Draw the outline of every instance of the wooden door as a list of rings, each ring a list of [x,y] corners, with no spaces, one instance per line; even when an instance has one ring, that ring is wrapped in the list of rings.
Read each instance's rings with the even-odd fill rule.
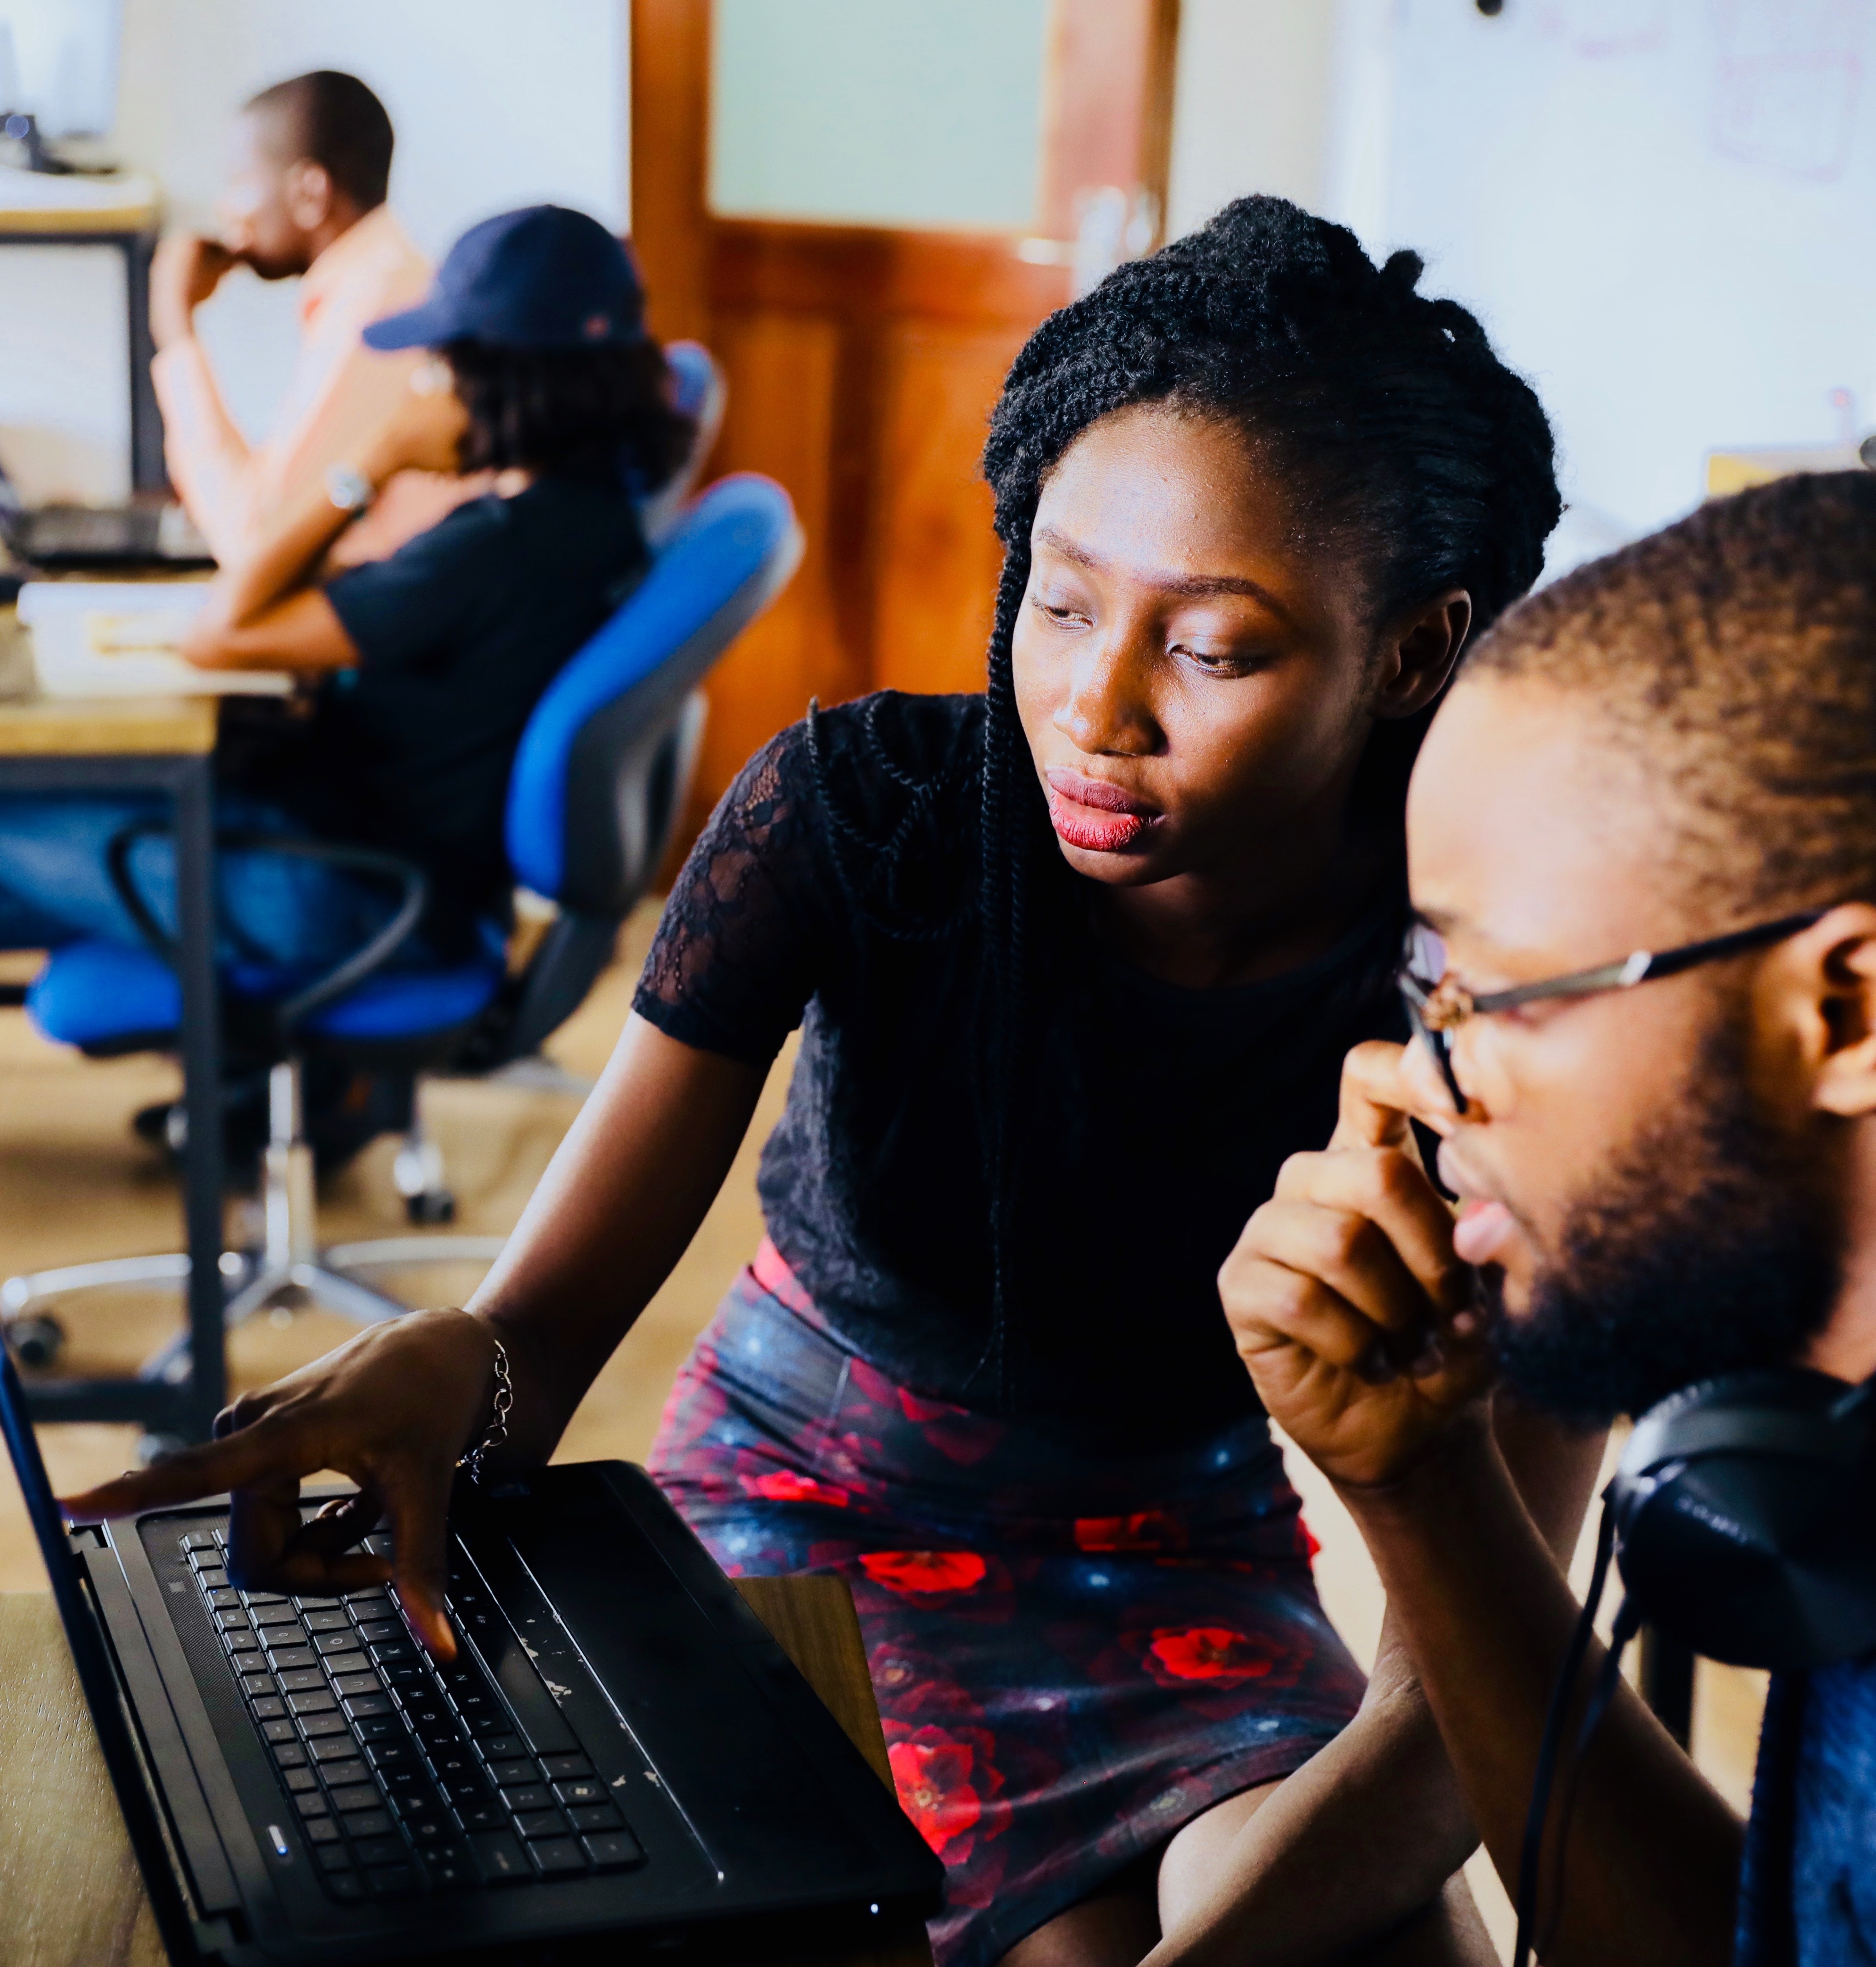
[[[811,696],[835,702],[877,687],[942,692],[980,688],[999,554],[977,465],[989,412],[1010,360],[1033,328],[1115,252],[1096,234],[1118,210],[1133,214],[1132,250],[1153,244],[1164,196],[1177,0],[1051,0],[1041,126],[1038,210],[1028,231],[974,233],[718,218],[707,207],[711,0],[632,0],[632,175],[634,241],[647,279],[654,331],[705,340],[728,373],[728,409],[712,471],[763,470],[788,487],[807,535],[807,554],[789,590],[727,657],[713,680],[693,828],[755,748],[802,714]]]

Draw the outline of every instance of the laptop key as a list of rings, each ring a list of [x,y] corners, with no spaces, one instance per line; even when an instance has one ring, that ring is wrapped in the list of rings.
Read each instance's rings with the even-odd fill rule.
[[[365,1707],[373,1697],[366,1696],[360,1701],[346,1703],[347,1711],[354,1713],[354,1730],[360,1741],[366,1743],[398,1742],[408,1743],[408,1736],[389,1701],[365,1712],[357,1711]]]
[[[477,1738],[476,1746],[483,1756],[492,1763],[521,1758],[525,1755],[525,1745],[518,1736],[511,1733]]]
[[[322,1766],[319,1773],[330,1790],[363,1784],[369,1786],[369,1772],[363,1760],[354,1758],[332,1762]]]
[[[344,1817],[341,1820],[347,1833],[355,1841],[389,1835],[392,1830],[392,1820],[389,1814],[381,1808],[367,1810],[357,1810]]]
[[[315,1762],[335,1764],[350,1760],[357,1755],[356,1744],[342,1731],[313,1739],[309,1744],[311,1755]]]
[[[330,1788],[328,1794],[333,1808],[343,1815],[363,1810],[376,1810],[380,1805],[380,1797],[375,1787],[367,1781]]]
[[[257,1627],[282,1626],[299,1626],[299,1616],[284,1600],[257,1598],[250,1596],[246,1600],[251,1623]]]
[[[438,1846],[454,1842],[457,1834],[454,1820],[440,1809],[428,1813],[399,1818],[406,1836],[419,1847]]]
[[[296,1794],[308,1793],[318,1789],[318,1778],[312,1768],[302,1766],[286,1768],[283,1772],[283,1779],[289,1791]]]
[[[180,1538],[180,1547],[186,1551],[205,1550],[215,1549],[215,1538],[212,1532],[203,1530],[187,1533]]]
[[[542,1765],[548,1778],[554,1781],[591,1776],[593,1773],[593,1766],[586,1757],[580,1752],[547,1755],[542,1760]]]
[[[337,1707],[334,1697],[321,1688],[310,1691],[291,1691],[286,1696],[289,1710],[295,1715],[306,1715],[331,1712]]]
[[[503,1788],[502,1800],[511,1812],[537,1811],[552,1807],[553,1798],[547,1787],[537,1783]]]
[[[347,1735],[347,1725],[343,1717],[335,1711],[327,1710],[304,1713],[300,1724],[302,1733],[310,1740]],[[335,1748],[328,1752],[337,1754],[344,1752],[343,1748]],[[306,1697],[295,1697],[302,1701]]]
[[[415,1868],[408,1862],[370,1869],[366,1875],[371,1891],[375,1897],[396,1898],[413,1894],[421,1888]]]
[[[244,1610],[232,1610],[216,1613],[214,1616],[217,1628],[224,1632],[250,1629],[250,1616]]]
[[[347,1697],[345,1702],[346,1711],[362,1726],[366,1719],[383,1720],[387,1727],[394,1728],[400,1735],[404,1732],[402,1723],[387,1719],[395,1715],[396,1705],[387,1695],[373,1693]]]
[[[466,1830],[473,1832],[489,1831],[506,1829],[507,1814],[492,1799],[489,1801],[457,1804],[457,1813]]]
[[[229,1652],[232,1655],[255,1652],[260,1649],[260,1641],[252,1631],[243,1629],[227,1632],[224,1636],[224,1642]]]
[[[379,1691],[380,1683],[373,1674],[364,1670],[333,1673],[332,1684],[336,1691],[343,1697],[351,1697]],[[337,1663],[328,1662],[329,1667]]]
[[[292,1744],[297,1746],[298,1735],[294,1723],[282,1717],[264,1720],[261,1725],[264,1738],[270,1743],[277,1745]]]
[[[519,1841],[505,1830],[472,1835],[470,1842],[473,1858],[484,1883],[491,1885],[523,1881],[534,1875]]]
[[[407,1636],[401,1621],[389,1619],[360,1622],[357,1628],[359,1636],[369,1644],[377,1645],[402,1640]]]
[[[289,1600],[281,1594],[244,1592],[242,1595],[245,1602],[250,1607],[277,1607],[288,1605]]]
[[[594,1867],[603,1870],[628,1868],[644,1862],[644,1855],[640,1845],[629,1831],[622,1830],[614,1833],[586,1836],[581,1840]]]
[[[199,1568],[196,1573],[199,1582],[203,1589],[211,1591],[227,1587],[228,1581],[225,1569],[218,1565]]]
[[[355,1872],[347,1871],[325,1875],[321,1881],[329,1894],[335,1900],[343,1903],[358,1902],[367,1896],[366,1881]]]
[[[302,1816],[306,1817],[321,1817],[328,1814],[328,1805],[325,1797],[315,1791],[296,1795],[294,1799],[295,1807]]]
[[[343,1610],[335,1607],[331,1609],[309,1611],[303,1615],[302,1623],[308,1631],[316,1633],[324,1632],[349,1631],[350,1622]]]
[[[264,1674],[243,1675],[241,1682],[244,1693],[250,1699],[257,1700],[273,1695],[278,1691],[272,1676]]]
[[[567,1814],[575,1828],[582,1832],[609,1830],[619,1826],[622,1820],[615,1805],[609,1802],[573,1806],[568,1809]]]
[[[309,1842],[317,1846],[335,1843],[340,1836],[339,1826],[328,1815],[302,1823],[302,1830]]]
[[[295,1644],[289,1646],[270,1648],[268,1654],[268,1666],[277,1675],[285,1677],[314,1668],[318,1657],[311,1649]],[[301,1684],[289,1680],[289,1686]]]
[[[348,1626],[341,1629],[318,1631],[313,1635],[313,1645],[315,1651],[323,1655],[356,1652],[357,1648],[357,1636]]]
[[[548,1808],[527,1810],[518,1814],[515,1818],[515,1827],[523,1838],[528,1840],[563,1836],[567,1829],[566,1822],[558,1810]]]
[[[407,1849],[401,1838],[389,1834],[376,1834],[354,1840],[354,1853],[360,1863],[367,1866],[402,1861],[407,1856]]]
[[[480,1883],[480,1875],[469,1852],[458,1846],[425,1849],[423,1854],[423,1867],[432,1889],[440,1891],[450,1891],[473,1888]]]
[[[431,1761],[438,1776],[447,1782],[465,1780],[484,1787],[480,1765],[464,1744],[438,1747],[428,1744]]]
[[[434,1787],[428,1772],[421,1763],[414,1761],[408,1764],[399,1764],[377,1770],[378,1781],[391,1796],[434,1793]]]
[[[460,1809],[485,1804],[495,1804],[495,1794],[483,1779],[478,1776],[444,1778],[441,1785],[445,1794],[454,1805]]]
[[[286,1736],[273,1738],[273,1755],[277,1766],[283,1768],[298,1768],[305,1766],[307,1760],[306,1752],[291,1734],[290,1724],[268,1724],[271,1726],[288,1726],[289,1731]]]
[[[506,1760],[490,1760],[489,1768],[490,1777],[498,1786],[506,1788],[512,1785],[534,1783],[539,1776],[537,1766],[531,1759],[517,1758]]]
[[[586,1856],[572,1838],[562,1837],[534,1843],[528,1846],[529,1854],[543,1876],[564,1875],[585,1872],[587,1868]]]
[[[407,1819],[427,1814],[441,1814],[446,1807],[435,1790],[425,1781],[391,1790],[386,1800],[401,1819]]]
[[[316,1667],[308,1666],[276,1671],[282,1691],[290,1695],[298,1692],[324,1691],[327,1684],[325,1677]]]
[[[270,1694],[253,1698],[253,1711],[257,1719],[265,1723],[282,1720],[288,1712],[285,1702],[276,1695]]]
[[[209,1603],[213,1608],[218,1610],[238,1608],[241,1604],[241,1594],[234,1589],[224,1585],[209,1591]]]
[[[318,1864],[323,1870],[337,1871],[350,1868],[353,1861],[350,1849],[342,1843],[334,1843],[319,1848],[316,1854]]]
[[[605,1785],[596,1778],[586,1778],[561,1781],[554,1785],[554,1794],[561,1804],[569,1805],[586,1805],[601,1803],[607,1799]]]

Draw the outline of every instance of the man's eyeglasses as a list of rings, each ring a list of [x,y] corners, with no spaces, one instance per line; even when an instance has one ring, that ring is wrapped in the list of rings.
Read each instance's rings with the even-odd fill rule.
[[[1431,926],[1416,922],[1409,929],[1397,980],[1413,1031],[1438,1062],[1458,1113],[1465,1113],[1468,1102],[1458,1083],[1453,1062],[1454,1034],[1467,1019],[1548,1000],[1578,997],[1628,988],[1783,940],[1819,921],[1826,911],[1815,909],[1661,951],[1637,951],[1619,961],[1494,992],[1472,995],[1448,977],[1445,941]]]

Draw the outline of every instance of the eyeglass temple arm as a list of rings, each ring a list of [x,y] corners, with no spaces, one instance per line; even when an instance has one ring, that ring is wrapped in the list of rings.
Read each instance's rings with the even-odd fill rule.
[[[1661,952],[1637,951],[1620,961],[1538,983],[1479,996],[1473,1000],[1474,1012],[1490,1013],[1532,1002],[1630,987],[1643,981],[1666,977],[1784,939],[1819,920],[1824,911],[1810,911]]]

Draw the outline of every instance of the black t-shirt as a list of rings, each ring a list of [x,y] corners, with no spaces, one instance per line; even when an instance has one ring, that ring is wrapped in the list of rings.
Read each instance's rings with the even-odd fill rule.
[[[247,790],[280,801],[321,833],[405,854],[423,864],[434,884],[431,935],[446,945],[460,941],[470,917],[497,903],[509,882],[503,842],[506,790],[515,754],[529,715],[557,673],[624,599],[648,559],[633,502],[622,489],[545,477],[511,499],[489,495],[460,507],[386,560],[340,573],[324,590],[360,654],[357,668],[331,679],[319,693],[311,719],[242,761],[237,776]]]
[[[804,1035],[784,1114],[761,1157],[760,1190],[770,1237],[841,1339],[864,1358],[917,1391],[981,1408],[992,1404],[990,1205],[978,1061],[983,946],[977,909],[983,699],[880,693],[785,731],[752,760],[719,806],[673,888],[634,1003],[669,1035],[702,1049],[766,1064],[797,1023]],[[1025,1092],[1006,1302],[1017,1339],[1017,1410],[1084,1441],[1143,1448],[1192,1442],[1257,1409],[1253,1389],[1232,1345],[1216,1287],[1218,1268],[1290,1153],[1323,1146],[1334,1129],[1342,1057],[1358,1041],[1406,1035],[1393,979],[1406,907],[1400,883],[1334,951],[1291,974],[1248,987],[1200,991],[1166,986],[1121,961],[1094,932],[1086,885],[1057,859],[1046,872],[1068,901],[1048,917],[1066,946],[1052,950]]]

